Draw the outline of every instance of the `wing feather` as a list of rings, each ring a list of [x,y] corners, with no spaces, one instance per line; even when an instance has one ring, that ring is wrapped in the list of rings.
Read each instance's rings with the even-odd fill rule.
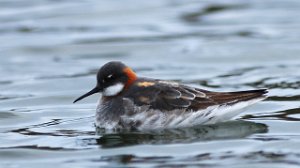
[[[239,92],[213,92],[205,90],[177,84],[166,82],[156,81],[155,84],[148,87],[143,87],[135,86],[131,87],[127,94],[124,97],[129,98],[138,106],[147,105],[151,108],[155,109],[159,109],[163,111],[167,111],[176,109],[197,110],[204,109],[210,106],[217,105],[227,105],[243,101],[245,101],[261,97],[267,92],[265,89],[245,91]]]
[[[178,87],[176,88],[181,94],[182,95],[178,98],[182,99],[193,100],[197,97],[196,96],[193,92],[189,91],[182,87]]]
[[[168,87],[166,88],[162,90],[161,89],[160,95],[165,98],[168,99],[177,99],[181,97],[182,95],[183,94],[179,91],[173,88],[170,88]]]

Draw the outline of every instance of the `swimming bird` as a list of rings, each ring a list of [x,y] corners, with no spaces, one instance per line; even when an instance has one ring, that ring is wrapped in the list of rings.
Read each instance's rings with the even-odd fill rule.
[[[118,61],[113,61],[107,63],[100,68],[97,74],[97,85],[92,90],[76,99],[73,103],[93,94],[98,93],[103,93],[99,101],[96,111],[96,126],[100,128],[111,129],[138,129],[136,130],[186,127],[190,127],[195,125],[208,124],[214,124],[220,122],[224,122],[231,119],[241,113],[247,107],[266,98],[267,89],[262,89],[232,92],[215,92],[189,86],[171,81],[157,79],[138,77],[134,71],[123,63]]]

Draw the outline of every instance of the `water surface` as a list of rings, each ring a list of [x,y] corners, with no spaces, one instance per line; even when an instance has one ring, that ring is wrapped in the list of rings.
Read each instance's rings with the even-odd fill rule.
[[[79,1],[55,0],[24,1],[18,0],[1,0],[0,6],[0,167],[159,167],[254,167],[298,167],[300,163],[300,103],[300,77],[299,73],[300,63],[300,12],[300,2],[296,0],[279,1],[275,0],[259,1],[228,0],[207,1],[185,0],[166,0],[142,1],[132,0],[114,1],[104,0],[100,1],[92,0]],[[257,88],[270,88],[269,98],[245,111],[236,121],[214,125],[202,126],[191,128],[137,132],[125,132],[113,133],[96,130],[93,123],[96,104],[99,95],[94,95],[76,104],[72,104],[73,99],[95,86],[95,74],[100,66],[111,60],[120,60],[131,66],[139,75],[177,81],[206,89],[217,91],[233,91]]]

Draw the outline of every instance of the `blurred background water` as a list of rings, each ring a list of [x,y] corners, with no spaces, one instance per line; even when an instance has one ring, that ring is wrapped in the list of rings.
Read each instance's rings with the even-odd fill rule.
[[[253,0],[249,1],[239,0],[155,0],[149,1],[127,0],[120,1],[98,0],[0,0],[0,163],[0,167],[107,167],[244,167],[299,167],[300,163],[300,102],[300,45],[300,0]],[[240,116],[243,120],[214,125],[183,129],[139,132],[104,133],[96,130],[93,124],[96,104],[99,95],[92,96],[77,104],[71,104],[74,99],[95,85],[95,73],[100,66],[111,60],[120,60],[131,66],[139,75],[178,81],[194,86],[216,91],[233,91],[256,88],[270,88],[270,95],[268,99],[252,107]]]

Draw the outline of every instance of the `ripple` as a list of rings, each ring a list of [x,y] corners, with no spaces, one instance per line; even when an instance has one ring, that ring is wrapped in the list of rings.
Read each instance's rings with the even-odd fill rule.
[[[95,135],[95,131],[87,131],[69,130],[57,130],[54,132],[41,132],[33,131],[28,128],[21,128],[23,129],[18,129],[10,131],[11,132],[18,133],[23,135],[34,136],[58,136],[71,137],[75,137],[89,135]]]
[[[1,41],[0,72],[0,157],[1,167],[43,167],[47,165],[62,167],[281,167],[300,167],[300,137],[299,132],[300,110],[298,101],[300,100],[299,50],[299,10],[300,4],[298,0],[278,1],[274,0],[264,1],[197,1],[193,0],[179,1],[175,0],[149,1],[125,0],[121,2],[106,0],[102,1],[90,0],[83,1],[55,0],[26,1],[21,0],[2,0],[0,4]],[[182,82],[206,89],[220,91],[253,89],[262,87],[270,90],[268,99],[249,108],[242,120],[212,125],[197,126],[190,128],[173,129],[150,131],[124,131],[114,132],[95,130],[94,124],[95,103],[99,95],[75,105],[70,102],[95,82],[95,75],[99,66],[111,60],[119,60],[125,62],[137,71],[139,75]]]
[[[51,33],[92,33],[99,32],[103,33],[104,32],[108,32],[115,31],[116,28],[114,27],[106,26],[97,27],[89,25],[90,26],[64,27],[50,27],[52,26],[45,27],[30,25],[18,25],[14,26],[0,27],[0,34],[15,33],[29,34],[32,33],[38,34]]]
[[[34,78],[37,79],[43,79],[41,80],[45,79],[47,80],[48,79],[58,79],[73,78],[84,77],[94,75],[96,74],[98,70],[94,69],[92,70],[91,70],[85,73],[81,73],[66,75],[67,74],[63,75],[45,75]]]
[[[9,118],[15,118],[17,115],[11,112],[0,111],[0,120],[6,119]]]
[[[270,120],[274,120],[291,121],[300,121],[300,118],[294,117],[289,115],[300,114],[300,108],[295,108],[293,109],[289,109],[281,111],[274,112],[266,114],[254,115],[247,115],[242,118],[245,119],[249,119],[262,120],[266,120],[266,119]]]
[[[267,98],[267,100],[276,101],[299,101],[300,99],[300,95],[297,95],[293,96],[271,96]]]
[[[89,120],[92,118],[90,117],[80,117],[82,118],[68,119],[51,119],[51,121],[46,122],[39,124],[28,126],[25,128],[14,129],[6,132],[8,132],[17,133],[22,135],[35,136],[58,136],[73,137],[91,135],[95,135],[95,131],[72,130],[70,129],[56,129],[52,131],[50,131],[49,127],[56,126],[66,124],[73,124],[77,122],[81,122],[88,119]],[[48,131],[45,130],[49,129],[48,130]]]
[[[166,156],[147,156],[125,155],[105,156],[98,159],[91,160],[94,162],[98,162],[119,163],[127,165],[129,164],[136,166],[140,166],[144,164],[154,164],[158,167],[162,168],[169,167],[205,167],[228,166],[234,166],[234,160],[241,160],[241,163],[245,163],[249,162],[253,164],[273,163],[274,165],[277,163],[286,163],[290,165],[298,165],[300,162],[298,161],[294,161],[294,158],[299,158],[300,156],[299,154],[295,153],[272,152],[264,151],[255,151],[247,153],[241,153],[229,151],[218,153],[219,154],[213,153],[202,153],[192,156],[185,157],[181,158]]]
[[[243,9],[247,7],[245,4],[211,4],[207,6],[205,6],[205,7],[193,12],[189,12],[182,15],[182,20],[188,23],[193,24],[197,23],[197,24],[201,23],[201,18],[207,15],[208,15],[212,14],[229,10],[232,10]]]
[[[0,93],[0,101],[5,100],[15,99],[22,98],[26,98],[33,97],[33,95],[10,95],[12,94],[8,95],[1,95]]]
[[[126,53],[94,53],[96,54],[92,54],[76,55],[74,58],[75,60],[80,59],[84,60],[87,59],[96,59],[103,58],[118,59],[128,56]]]
[[[103,44],[116,43],[120,43],[125,44],[123,43],[144,42],[156,42],[169,41],[182,39],[197,38],[215,39],[216,38],[224,38],[228,37],[229,38],[236,34],[239,35],[239,31],[238,33],[227,32],[223,32],[211,31],[204,30],[202,31],[196,31],[185,33],[187,32],[179,32],[175,34],[169,34],[167,33],[163,34],[143,35],[136,36],[134,35],[130,36],[106,37],[108,38],[102,37],[86,38],[78,39],[74,40],[72,44],[77,44],[75,45],[82,44],[95,44],[99,43]]]
[[[26,145],[28,146],[23,146],[7,147],[0,147],[0,150],[5,149],[27,149],[38,150],[53,151],[71,151],[76,149],[68,149],[61,147],[50,147],[46,146],[30,145]]]
[[[4,81],[0,81],[0,85],[5,85],[12,84],[14,82],[12,81],[2,80]]]

